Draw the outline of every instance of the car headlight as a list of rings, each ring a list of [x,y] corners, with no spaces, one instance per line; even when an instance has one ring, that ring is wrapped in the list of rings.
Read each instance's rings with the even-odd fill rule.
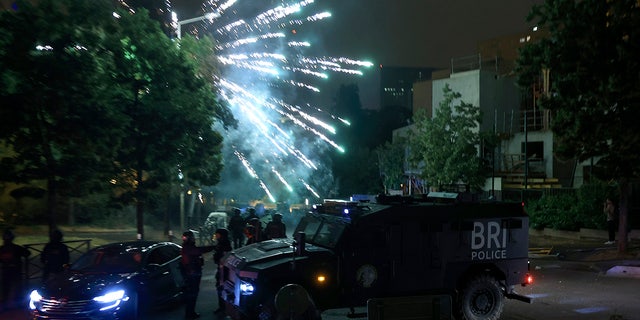
[[[36,305],[35,304],[41,301],[43,297],[41,296],[37,290],[32,290],[29,296],[30,300],[29,303],[29,307],[31,310],[35,310],[36,309]]]
[[[99,303],[105,305],[99,309],[101,311],[111,309],[117,307],[122,301],[128,299],[125,295],[125,290],[117,290],[115,291],[110,291],[103,295],[99,296],[93,298],[93,300]]]
[[[252,295],[254,291],[254,287],[251,283],[244,281],[241,280],[240,283],[240,291],[241,295]]]

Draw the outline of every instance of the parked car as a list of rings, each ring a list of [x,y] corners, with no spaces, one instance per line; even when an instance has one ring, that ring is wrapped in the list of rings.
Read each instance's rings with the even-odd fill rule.
[[[62,273],[50,278],[39,288],[30,293],[29,306],[34,319],[136,319],[148,308],[154,306],[162,306],[169,302],[180,301],[184,286],[184,282],[180,268],[180,246],[170,242],[137,241],[108,244],[91,249],[80,257]]]

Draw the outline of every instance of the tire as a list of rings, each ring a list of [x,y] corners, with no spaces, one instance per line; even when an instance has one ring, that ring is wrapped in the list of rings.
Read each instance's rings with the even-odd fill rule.
[[[499,319],[504,307],[504,297],[496,279],[488,275],[480,275],[469,281],[463,289],[459,297],[460,318],[467,320],[495,320]]]
[[[317,320],[321,319],[320,315],[314,304],[313,300],[302,286],[295,284],[288,284],[279,289],[274,299],[267,301],[262,305],[257,318],[260,320],[288,320],[292,319],[297,320]]]

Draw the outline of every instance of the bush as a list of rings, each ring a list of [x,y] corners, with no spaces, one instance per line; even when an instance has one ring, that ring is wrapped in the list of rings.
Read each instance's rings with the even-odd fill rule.
[[[577,231],[581,228],[605,229],[606,225],[606,219],[602,212],[602,203],[607,196],[614,198],[611,188],[602,182],[595,182],[581,187],[574,192],[570,192],[559,194],[554,194],[546,193],[539,199],[529,201],[526,205],[526,209],[530,217],[530,227],[536,229],[551,228],[560,230]]]
[[[530,223],[533,229],[542,229],[547,227],[562,230],[577,230],[581,227],[579,218],[575,214],[573,208],[577,202],[575,194],[571,193],[567,193],[559,195],[544,195],[538,200],[534,200],[530,201],[527,210],[530,216]]]

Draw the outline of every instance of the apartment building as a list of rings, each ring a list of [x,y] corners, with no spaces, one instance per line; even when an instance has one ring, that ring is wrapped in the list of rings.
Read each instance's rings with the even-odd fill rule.
[[[429,80],[414,82],[413,87],[413,112],[423,109],[432,116],[444,99],[443,89],[447,84],[453,91],[461,94],[460,100],[479,107],[482,113],[482,123],[477,129],[484,132],[495,132],[500,138],[500,145],[492,152],[493,174],[484,187],[485,191],[576,188],[589,180],[590,162],[580,163],[574,159],[560,159],[554,153],[554,136],[549,126],[553,114],[548,110],[541,110],[535,102],[543,92],[543,80],[541,75],[541,83],[531,88],[522,89],[517,86],[514,69],[519,47],[542,36],[542,34],[532,31],[483,41],[478,44],[478,52],[472,55],[452,58],[449,68],[434,71]],[[394,136],[410,134],[411,126],[394,131]],[[407,168],[408,176],[413,175],[417,171]],[[460,102],[454,100],[454,105]]]

